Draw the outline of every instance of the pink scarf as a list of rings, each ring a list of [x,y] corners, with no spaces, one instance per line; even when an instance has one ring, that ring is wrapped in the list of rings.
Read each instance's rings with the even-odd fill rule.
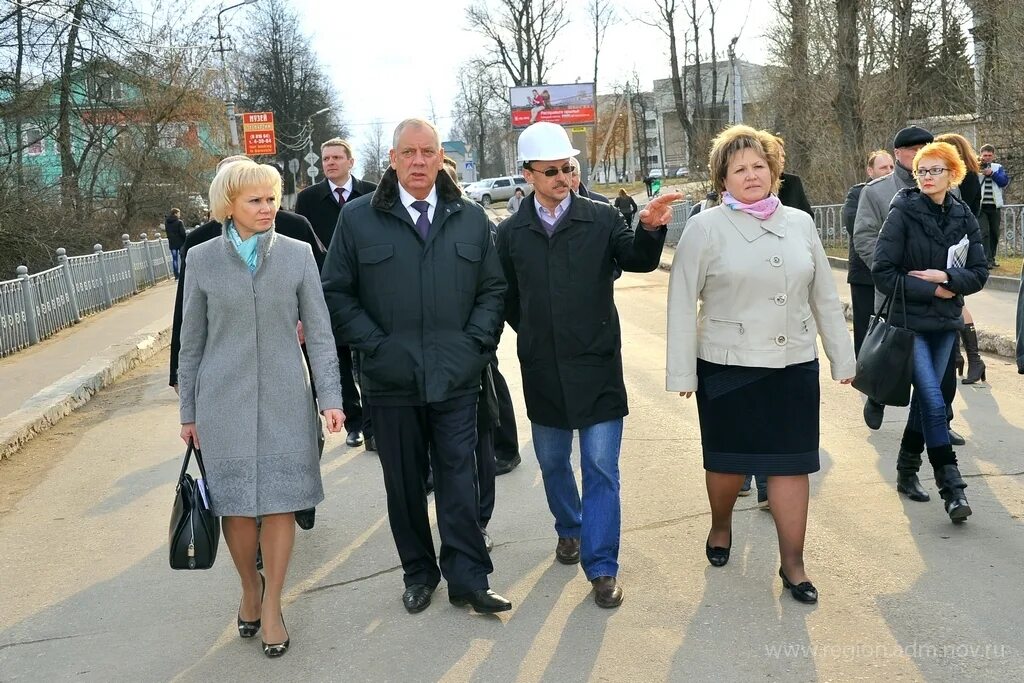
[[[765,220],[771,217],[781,204],[777,196],[772,194],[752,204],[744,204],[732,196],[729,192],[724,192],[722,199],[723,204],[734,210],[742,211],[760,220]]]

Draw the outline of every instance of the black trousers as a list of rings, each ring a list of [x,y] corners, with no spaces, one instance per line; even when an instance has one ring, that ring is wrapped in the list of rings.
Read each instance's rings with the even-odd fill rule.
[[[450,593],[464,593],[489,587],[487,577],[493,570],[481,530],[476,460],[477,432],[477,394],[444,402],[418,406],[379,406],[374,404],[369,407],[376,430],[377,449],[383,471],[390,525],[403,568],[405,585],[424,584],[435,587],[443,574],[448,583]],[[428,516],[425,484],[428,466],[433,470],[435,504],[441,544],[438,567]]]
[[[850,284],[853,318],[853,325],[855,352],[858,356],[869,325],[870,319],[874,312],[874,300],[875,290],[873,285],[867,284]]]
[[[338,345],[337,350],[341,382],[343,409],[345,416],[345,428],[347,432],[362,431],[366,437],[373,435],[371,423],[365,410],[356,381],[356,375],[358,371],[353,361],[353,353],[349,347]]]
[[[513,460],[519,453],[519,449],[517,428],[512,398],[506,380],[499,371],[496,362],[492,362],[491,367],[499,409],[499,424],[493,431],[493,446],[495,458],[499,461],[506,462]]]
[[[980,231],[988,262],[990,264],[994,263],[1001,234],[1001,210],[993,205],[982,205],[980,214],[978,217]]]
[[[486,528],[492,516],[495,505],[496,475],[496,464],[494,444],[494,430],[489,426],[478,425],[478,441],[476,449],[476,461],[479,496],[479,519],[481,528]]]

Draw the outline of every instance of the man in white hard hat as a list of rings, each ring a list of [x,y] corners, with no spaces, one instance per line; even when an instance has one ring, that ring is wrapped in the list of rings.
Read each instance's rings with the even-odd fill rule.
[[[556,559],[565,564],[582,563],[585,574],[594,586],[596,603],[602,607],[617,607],[622,601],[622,588],[617,584],[620,517],[618,460],[627,401],[622,373],[621,338],[613,294],[615,267],[632,272],[650,272],[658,267],[673,203],[683,195],[671,194],[653,200],[639,215],[640,228],[633,232],[615,208],[583,198],[571,190],[571,158],[580,152],[573,148],[563,128],[552,123],[538,122],[524,130],[519,141],[519,157],[524,176],[535,188],[518,210],[498,227],[498,251],[508,284],[504,311],[507,322],[517,331],[525,400],[532,429],[534,448],[542,471],[547,499],[557,531]],[[573,432],[579,430],[583,486],[582,501],[570,462]]]

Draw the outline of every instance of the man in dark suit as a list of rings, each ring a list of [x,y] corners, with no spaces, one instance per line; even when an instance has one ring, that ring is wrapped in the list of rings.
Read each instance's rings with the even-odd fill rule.
[[[610,204],[608,197],[595,191],[588,189],[581,181],[581,169],[580,164],[577,158],[574,157],[569,160],[573,170],[570,180],[570,186],[572,191],[584,197],[596,202]]]
[[[308,219],[318,237],[324,245],[330,245],[338,222],[341,209],[346,203],[360,196],[372,194],[376,188],[375,184],[354,178],[351,174],[354,160],[350,143],[340,138],[333,138],[321,144],[321,160],[325,179],[301,191],[296,198],[295,212]],[[376,446],[368,410],[364,412],[353,369],[353,356],[348,345],[337,345],[343,397],[343,409],[346,417],[347,445],[353,447],[361,445],[365,436],[367,451],[376,451]]]

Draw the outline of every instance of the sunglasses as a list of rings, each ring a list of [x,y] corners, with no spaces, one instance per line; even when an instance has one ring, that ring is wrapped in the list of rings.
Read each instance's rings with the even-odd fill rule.
[[[561,167],[554,167],[548,168],[542,171],[535,169],[531,166],[527,165],[524,167],[536,173],[540,173],[549,178],[558,175],[560,172],[565,175],[572,175],[573,171],[573,168],[569,163]]]

